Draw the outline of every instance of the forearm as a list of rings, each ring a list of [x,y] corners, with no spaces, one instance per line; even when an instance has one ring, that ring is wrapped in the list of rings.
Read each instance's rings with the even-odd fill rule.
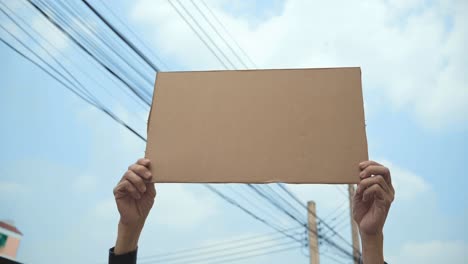
[[[139,237],[144,224],[140,224],[133,226],[126,225],[119,222],[118,227],[118,233],[114,251],[115,255],[123,254],[134,251],[137,249]]]
[[[380,233],[375,235],[371,235],[361,234],[362,248],[362,258],[363,264],[383,264],[384,262],[383,249],[383,235],[384,234]]]

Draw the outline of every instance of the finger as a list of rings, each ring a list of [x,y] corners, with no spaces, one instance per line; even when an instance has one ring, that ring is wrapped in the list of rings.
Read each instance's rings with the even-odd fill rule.
[[[361,193],[368,188],[373,185],[376,184],[380,185],[383,190],[388,193],[392,193],[393,192],[391,188],[389,187],[387,183],[381,175],[376,175],[378,176],[371,177],[361,180],[361,182],[359,184],[356,192],[359,193]]]
[[[148,183],[147,186],[147,192],[150,196],[154,198],[155,197],[157,193],[155,188],[155,184],[153,183]]]
[[[138,175],[146,180],[151,180],[152,176],[152,175],[149,169],[146,167],[142,165],[137,164],[133,164],[128,168],[131,172],[132,171]]]
[[[363,201],[369,201],[376,197],[379,199],[384,200],[389,200],[387,199],[386,198],[385,191],[382,189],[380,185],[376,184],[374,184],[365,190],[363,194]]]
[[[138,190],[138,191],[142,192],[142,193],[146,191],[146,185],[144,181],[141,177],[131,170],[130,170],[128,171],[127,171],[124,177],[126,177],[124,178],[133,184]]]
[[[372,165],[382,166],[382,165],[374,161],[368,160],[369,161],[364,161],[360,163],[359,162],[359,166],[360,170],[363,170],[369,166]]]
[[[137,189],[136,188],[131,182],[127,181],[125,182],[127,182],[126,187],[126,189],[130,195],[131,194],[135,199],[140,199],[141,197],[141,196]]]
[[[117,198],[119,198],[129,195],[136,199],[140,199],[141,197],[140,193],[137,190],[128,180],[122,180],[114,189],[114,196]]]
[[[144,166],[148,168],[149,168],[150,164],[151,163],[149,159],[145,158],[142,158],[140,159],[135,163],[143,166]]]
[[[380,165],[369,165],[369,166],[364,169],[364,170],[360,172],[360,178],[363,179],[370,177],[374,175],[382,175],[385,180],[388,184],[391,184],[391,178],[389,169],[387,167]]]

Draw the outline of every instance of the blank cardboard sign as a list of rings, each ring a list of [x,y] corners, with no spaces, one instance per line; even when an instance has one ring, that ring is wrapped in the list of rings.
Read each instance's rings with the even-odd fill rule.
[[[246,70],[238,71],[158,72],[148,126],[148,138],[146,155],[152,162],[153,182],[220,183],[270,183],[274,182],[297,183],[358,183],[359,162],[368,159],[365,128],[360,68],[333,68],[328,69]]]

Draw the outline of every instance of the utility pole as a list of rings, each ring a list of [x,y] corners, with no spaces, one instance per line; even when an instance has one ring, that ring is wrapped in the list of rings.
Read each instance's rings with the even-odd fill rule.
[[[308,232],[309,236],[309,246],[310,264],[319,264],[320,262],[319,258],[318,237],[317,225],[316,214],[316,206],[314,201],[310,201],[307,203],[308,213],[308,224],[309,228]]]
[[[359,264],[360,252],[360,245],[358,229],[357,223],[353,220],[353,215],[352,211],[353,205],[352,207],[353,202],[353,198],[355,193],[355,190],[354,185],[350,184],[348,186],[349,198],[350,218],[351,224],[351,228],[352,242],[353,248],[354,264]]]

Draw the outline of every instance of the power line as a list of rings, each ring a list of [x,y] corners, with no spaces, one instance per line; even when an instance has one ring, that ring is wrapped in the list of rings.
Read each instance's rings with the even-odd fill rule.
[[[49,51],[49,50],[44,47],[26,30],[14,19],[0,7],[0,12],[7,16],[15,25],[28,35],[31,40],[40,47],[41,47],[44,52],[46,52],[63,71],[78,84],[79,87],[74,87],[79,90],[86,95],[83,95],[91,100],[95,101],[96,99],[82,84],[82,83],[75,78],[63,65],[63,64],[54,57]],[[36,54],[31,49],[12,33],[0,24],[1,28],[5,31],[25,48],[30,52],[35,55],[41,62],[46,63],[45,60]],[[52,67],[51,68],[54,72],[60,76],[65,79],[65,77],[58,71]],[[2,6],[11,11],[9,8],[2,3],[0,3]]]
[[[61,62],[61,60],[56,59],[54,55],[52,55],[42,42],[46,43],[62,56],[63,59],[73,65],[73,62],[64,55],[61,50],[57,47],[41,34],[37,32],[24,19],[13,11],[6,5],[4,3],[0,3],[3,7],[0,10],[3,13],[20,29],[45,52],[58,64],[63,71],[67,73],[69,77],[73,79],[78,85],[90,95],[88,89],[78,80],[75,77]],[[75,65],[80,72],[90,79],[96,84],[100,86],[110,97],[114,97],[105,86],[104,87],[101,83],[91,76],[85,71],[81,70],[81,67]],[[35,32],[40,39],[40,41],[35,38],[29,31]],[[11,13],[10,17],[3,8],[7,10]],[[20,22],[30,30],[28,30],[23,27]],[[127,89],[123,91],[128,93]],[[96,101],[97,99],[93,100]]]
[[[285,247],[287,245],[291,243],[289,242],[286,244],[280,244],[277,246],[269,246],[246,250],[239,252],[217,255],[199,258],[188,259],[182,259],[182,261],[173,262],[168,262],[173,264],[194,263],[203,263],[207,264],[224,263],[236,261],[243,259],[255,257],[264,255],[268,255],[285,251],[300,248],[298,245]],[[169,263],[166,261],[161,261],[163,262],[155,261],[144,261],[140,264],[161,263]]]
[[[140,71],[133,65],[123,57],[123,55],[110,45],[111,41],[106,34],[94,34],[95,37],[100,40],[101,43],[126,65],[132,70],[143,80],[150,86],[147,87],[152,87],[154,80]],[[91,32],[94,30],[87,19],[82,19],[80,15],[75,11],[73,7],[70,6],[72,2],[58,2],[61,6],[71,14],[71,17],[75,18],[84,26]],[[147,96],[151,95],[149,91],[143,90]],[[102,17],[97,16],[100,18]]]
[[[0,37],[0,41],[10,48],[18,54],[25,59],[29,61],[38,67],[54,79],[60,83],[70,91],[87,103],[96,107],[96,108],[104,113],[110,117],[115,121],[123,126],[134,134],[138,137],[143,140],[145,140],[143,136],[142,136],[135,130],[128,125],[116,116],[110,111],[101,106],[95,105],[95,104],[84,97],[77,92],[67,84],[52,74],[52,73],[42,66],[17,49]]]
[[[277,231],[294,240],[301,244],[303,243],[299,240],[282,231],[281,228],[277,227],[275,224],[269,223],[269,222],[253,213],[249,210],[242,206],[237,202],[229,197],[225,195],[212,186],[207,184],[204,184],[204,186],[228,202],[235,206],[239,208],[246,213],[251,216],[255,219],[271,227]]]
[[[98,64],[105,68],[109,73],[120,81],[126,86],[139,98],[148,106],[150,105],[150,101],[138,92],[138,89],[134,87],[117,74],[100,60],[94,55],[84,46],[75,38],[68,32],[43,10],[40,7],[30,0],[27,0],[31,5],[45,17],[62,32],[66,35],[77,45],[90,56],[95,59]]]
[[[354,258],[354,256],[343,248],[334,242],[329,238],[320,235],[310,227],[306,225],[307,229],[313,234],[317,236],[317,238],[321,238],[327,243],[331,246],[340,251],[346,254],[352,258]],[[300,220],[299,220],[290,214],[286,212],[285,212],[286,214],[296,221],[300,223],[301,223]],[[301,204],[297,197],[296,197],[286,189],[285,189],[287,193],[295,198],[297,202]],[[327,225],[328,228],[334,231],[334,234],[343,239],[343,241],[348,242],[345,240],[339,235],[336,231],[332,229]],[[271,200],[259,191],[257,190],[258,193],[263,197],[268,200]],[[306,210],[313,215],[315,215],[317,219],[318,218],[315,214],[306,207]],[[284,209],[277,205],[278,209],[283,210],[284,212]],[[253,186],[249,184],[248,186],[253,188]],[[281,188],[285,188],[284,186],[280,185],[278,185],[283,187]]]
[[[87,38],[82,36],[79,31],[77,31],[73,25],[69,26],[70,29],[85,42],[95,50],[94,54],[96,57],[100,55],[108,62],[107,67],[113,67],[122,73],[127,75],[127,80],[129,83],[131,78],[128,78],[128,74],[132,72],[136,73],[139,79],[145,81],[147,85],[136,84],[136,88],[146,96],[151,98],[151,89],[153,86],[153,80],[139,70],[132,64],[131,64],[129,59],[124,58],[124,54],[121,52],[117,52],[117,48],[112,46],[112,44],[117,45],[109,37],[106,31],[102,32],[96,33],[97,29],[92,26],[90,19],[82,19],[80,15],[74,10],[79,8],[77,7],[72,7],[69,2],[57,2],[60,7],[58,8],[52,8],[52,2],[48,6],[50,11],[63,21],[61,22],[67,25],[67,19],[72,23],[74,22],[86,29],[85,34],[92,35],[92,38]],[[119,62],[128,67],[126,70],[122,69]],[[59,14],[55,9],[61,9],[66,11]],[[128,54],[130,54],[126,48],[122,46],[121,50],[127,51]],[[102,47],[106,48],[110,53],[108,55]],[[112,55],[119,60],[112,60]],[[148,87],[148,90],[140,88],[138,87]],[[133,83],[137,83],[134,78]],[[98,40],[98,42],[92,40]],[[121,44],[119,41],[117,44]]]
[[[229,69],[229,68],[225,63],[218,55],[213,49],[205,40],[200,34],[187,19],[172,2],[173,1],[169,0],[168,1],[173,8],[178,14],[192,30],[203,43],[217,59],[224,67],[225,69]]]
[[[311,214],[315,216],[323,225],[333,232],[333,235],[335,235],[343,241],[354,250],[355,250],[354,246],[340,235],[329,225],[320,218],[306,206],[293,194],[282,184],[279,184],[280,188],[281,188],[292,198],[299,204],[304,208]],[[346,251],[347,255],[348,254],[350,253]],[[351,253],[350,256],[354,257]]]
[[[224,31],[231,39],[237,47],[249,61],[250,63],[254,65],[255,69],[259,67],[254,63],[250,57],[245,51],[239,44],[229,31],[227,29],[225,26],[216,15],[212,10],[206,3],[204,0],[201,0],[201,2],[210,13],[215,19],[222,28]]]
[[[341,209],[346,206],[349,201],[345,200],[342,203],[329,213],[324,217],[322,218],[326,220],[329,219],[329,220],[332,219],[332,216]]]
[[[348,198],[348,195],[340,188],[338,187],[340,186],[336,186],[335,185],[336,189],[338,189],[339,192],[344,195],[344,197]]]
[[[275,191],[269,184],[265,184],[264,187],[268,189],[276,196],[280,198],[280,200],[284,202],[288,207],[293,209],[299,216],[300,217],[302,216],[304,212],[301,212],[294,206],[285,198],[280,193]],[[276,187],[279,184],[275,184]]]
[[[248,187],[252,188],[256,193],[271,203],[278,209],[282,211],[292,219],[301,225],[306,225],[306,223],[300,220],[290,212],[285,209],[272,199],[254,185],[252,184],[248,184]]]
[[[245,202],[253,207],[258,210],[264,213],[268,216],[272,218],[273,220],[279,222],[277,223],[283,222],[284,219],[283,218],[278,216],[272,212],[271,212],[268,210],[263,206],[258,203],[255,202],[248,198],[240,192],[239,192],[231,185],[226,185],[226,188],[230,189],[231,191],[235,193],[236,197],[239,197],[245,201]]]
[[[219,48],[219,47],[215,42],[210,36],[198,22],[186,8],[182,3],[180,0],[175,0],[181,7],[185,12],[191,19],[199,29],[211,43],[218,51],[224,58],[232,67],[234,70],[236,67],[234,64],[224,52],[223,50]]]
[[[213,249],[218,250],[232,249],[244,247],[253,244],[264,244],[265,242],[269,242],[279,240],[283,240],[287,238],[282,235],[284,234],[277,232],[270,232],[268,233],[262,234],[240,238],[221,241],[215,243],[197,247],[178,250],[169,252],[165,252],[147,256],[139,257],[139,260],[146,260],[150,258],[161,258],[175,255],[180,254],[184,254],[192,252],[199,252],[212,251]],[[295,227],[291,228],[282,229],[282,231],[291,235],[296,236],[302,234],[297,232],[298,229],[303,229],[303,227]]]
[[[152,63],[150,59],[145,55],[127,38],[118,30],[103,16],[91,5],[89,4],[87,0],[82,0],[83,3],[97,16],[125,43],[141,57],[148,65],[152,67],[155,72],[159,72],[160,71],[159,67]]]
[[[205,20],[210,26],[218,36],[230,50],[241,64],[247,69],[249,68],[244,62],[238,55],[231,46],[210,21],[204,13],[199,7],[194,0],[190,0],[195,7]]]
[[[107,4],[106,1],[100,0],[99,0],[104,7],[120,22],[120,24],[124,26],[143,46],[144,47],[160,62],[164,65],[166,69],[169,69],[170,68],[158,55],[153,52],[151,48],[149,48],[147,44],[142,40],[138,37],[138,35],[126,24],[128,23],[123,22],[121,18],[112,11],[112,7],[111,9]]]
[[[151,260],[144,260],[139,262],[148,263],[152,262],[159,263],[170,263],[174,264],[179,263],[185,263],[189,262],[192,263],[197,262],[201,262],[215,258],[224,258],[238,255],[248,253],[259,251],[267,249],[271,249],[281,247],[294,243],[290,241],[285,241],[283,242],[274,244],[270,243],[259,243],[260,247],[256,245],[252,247],[252,243],[246,246],[238,247],[234,247],[225,249],[213,250],[206,252],[196,252],[184,254],[180,254],[176,256],[160,257],[155,258]],[[299,247],[296,244],[295,247]]]

